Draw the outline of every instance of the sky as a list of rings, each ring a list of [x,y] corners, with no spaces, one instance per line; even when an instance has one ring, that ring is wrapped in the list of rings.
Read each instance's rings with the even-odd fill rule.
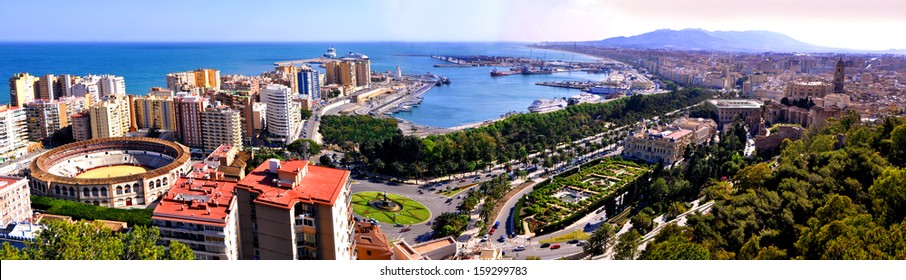
[[[0,42],[41,41],[70,42],[154,42],[319,41],[418,41],[447,42],[470,41],[510,41],[525,42],[598,40],[618,36],[631,36],[659,29],[699,28],[712,31],[766,30],[782,33],[804,42],[821,46],[865,50],[906,49],[906,1],[894,0],[597,0],[351,0],[344,1],[278,0],[238,1],[166,0],[91,0],[77,1],[40,0],[36,1],[5,1],[0,16]]]

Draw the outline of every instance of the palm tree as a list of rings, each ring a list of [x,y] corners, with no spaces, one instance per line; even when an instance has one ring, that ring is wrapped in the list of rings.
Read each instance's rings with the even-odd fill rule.
[[[612,246],[615,240],[615,230],[613,226],[607,223],[604,223],[598,228],[593,232],[587,244],[583,248],[584,253],[590,256],[595,256],[604,254],[610,246]]]

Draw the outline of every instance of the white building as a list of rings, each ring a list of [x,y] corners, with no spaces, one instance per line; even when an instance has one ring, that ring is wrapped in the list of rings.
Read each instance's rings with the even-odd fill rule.
[[[28,133],[26,117],[26,111],[20,107],[9,107],[4,105],[0,105],[0,159],[4,160],[14,157],[22,156],[26,151]]]
[[[267,131],[274,137],[280,139],[285,143],[290,143],[297,139],[301,131],[302,126],[301,111],[300,103],[295,101],[298,94],[292,92],[290,88],[283,85],[269,84],[263,91],[261,97],[263,103],[267,104],[266,117],[267,125]]]
[[[99,78],[98,82],[99,92],[102,96],[119,95],[125,95],[126,91],[124,78],[120,76],[108,75],[104,75]]]
[[[197,260],[237,260],[239,255],[237,230],[238,216],[237,202],[234,195],[235,182],[186,178],[180,178],[160,201],[153,213],[152,220],[154,225],[160,229],[162,245],[168,245],[171,240],[182,242],[193,250]]]
[[[21,223],[32,217],[32,211],[30,197],[30,191],[27,178],[0,176],[0,225],[5,226],[14,223]]]

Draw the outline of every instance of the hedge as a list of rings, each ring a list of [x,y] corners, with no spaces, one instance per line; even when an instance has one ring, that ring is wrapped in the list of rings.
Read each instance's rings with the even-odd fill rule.
[[[514,208],[511,219],[514,223],[515,231],[519,236],[525,234],[522,219],[520,219],[521,215],[522,206],[524,205],[526,195],[521,196]]]
[[[152,226],[152,219],[153,209],[118,209],[92,205],[73,201],[40,196],[31,196],[32,209],[42,210],[49,214],[70,216],[74,219],[81,220],[108,220],[125,222],[132,226],[140,225],[143,226]]]

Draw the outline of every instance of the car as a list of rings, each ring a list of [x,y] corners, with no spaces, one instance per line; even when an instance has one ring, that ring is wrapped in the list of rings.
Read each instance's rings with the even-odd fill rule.
[[[579,240],[575,239],[569,241],[566,243],[571,244],[575,244],[579,243]]]
[[[402,227],[404,226],[400,223],[397,223],[393,226],[398,227]]]
[[[445,203],[451,203],[453,200],[453,198],[448,198]]]
[[[588,244],[587,243],[585,240],[581,240],[583,241],[579,241],[577,244],[577,246],[581,246],[583,247]]]
[[[546,248],[551,246],[551,244],[547,243],[542,243],[540,246],[540,248]]]
[[[501,235],[497,240],[499,242],[504,242],[506,241],[506,237],[505,235]]]
[[[406,228],[402,228],[400,231],[401,233],[411,231],[411,228],[409,227],[404,227]]]
[[[559,244],[553,244],[555,245],[551,245],[550,248],[551,250],[558,249],[562,246]]]
[[[492,228],[490,229],[488,234],[494,234],[494,233],[496,229],[494,228]]]
[[[480,242],[486,242],[489,238],[489,237],[487,234],[483,236],[482,237],[480,240]]]
[[[499,220],[498,222],[497,220],[494,225],[491,227],[494,229],[498,228],[500,224]]]
[[[512,250],[515,251],[522,251],[526,250],[526,247],[525,246],[521,246],[521,245],[516,247]]]
[[[461,179],[459,182],[461,183],[466,181],[466,179]]]
[[[493,177],[493,174],[488,174],[484,177]]]
[[[430,188],[429,191],[437,191],[437,188]]]

